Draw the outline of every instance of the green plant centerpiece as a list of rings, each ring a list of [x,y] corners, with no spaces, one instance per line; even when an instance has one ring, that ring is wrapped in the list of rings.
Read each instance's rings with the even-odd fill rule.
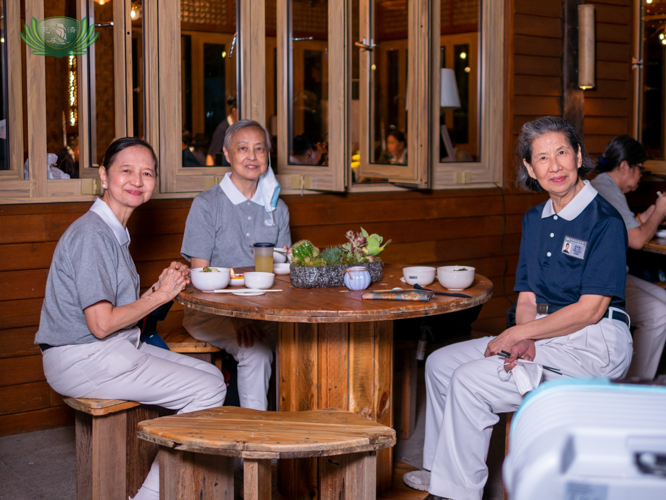
[[[351,230],[346,233],[347,242],[338,246],[327,247],[321,251],[308,240],[300,240],[292,246],[292,257],[290,277],[293,286],[300,288],[320,288],[344,286],[344,271],[352,266],[362,265],[366,267],[370,273],[372,284],[381,281],[383,274],[383,263],[378,256],[392,240],[390,240],[383,244],[383,238],[376,234],[370,234],[361,227],[361,232],[357,233]]]

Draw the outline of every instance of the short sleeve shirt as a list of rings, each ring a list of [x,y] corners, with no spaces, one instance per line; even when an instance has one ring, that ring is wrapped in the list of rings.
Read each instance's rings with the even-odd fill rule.
[[[592,185],[606,201],[613,205],[620,214],[625,224],[627,231],[640,226],[640,223],[636,220],[635,215],[630,209],[627,202],[626,197],[612,178],[608,174],[604,172],[591,181]]]
[[[71,225],[62,236],[56,248],[49,272],[39,326],[35,342],[55,346],[90,343],[100,341],[89,331],[85,318],[84,309],[101,301],[108,301],[115,307],[130,304],[139,298],[139,276],[128,249],[130,240],[129,234],[106,204],[98,199],[90,210]],[[133,328],[132,325],[121,331]]]
[[[628,243],[626,230],[622,218],[615,208],[602,197],[597,192],[586,180],[585,186],[560,213],[555,213],[551,200],[537,206],[528,211],[523,218],[523,230],[514,291],[530,291],[536,294],[537,304],[549,304],[555,310],[577,302],[583,294],[611,296],[611,306],[624,309],[624,295],[626,275],[626,252]]]
[[[208,260],[213,267],[242,267],[254,265],[253,244],[259,242],[275,243],[276,247],[291,246],[288,208],[282,200],[278,201],[277,207],[271,214],[265,211],[259,192],[251,199],[247,199],[233,184],[228,173],[219,184],[201,193],[194,198],[186,223],[181,253],[189,262],[193,258]]]

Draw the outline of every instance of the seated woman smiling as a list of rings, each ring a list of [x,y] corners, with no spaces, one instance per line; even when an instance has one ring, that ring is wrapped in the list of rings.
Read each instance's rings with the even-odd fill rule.
[[[632,346],[628,317],[624,310],[625,271],[627,239],[623,221],[618,213],[584,178],[593,166],[575,129],[559,117],[545,117],[525,124],[519,138],[520,168],[517,181],[530,190],[548,192],[549,200],[529,210],[523,218],[523,230],[514,291],[519,293],[516,312],[516,325],[498,335],[447,346],[430,355],[426,364],[427,411],[423,464],[425,470],[406,474],[403,478],[409,486],[430,491],[429,499],[481,499],[488,473],[485,461],[493,426],[500,420],[497,414],[516,411],[526,390],[515,373],[507,373],[520,364],[517,358],[534,362],[540,367],[529,377],[533,388],[543,380],[561,378],[560,374],[540,370],[544,365],[560,369],[562,373],[574,377],[621,377],[627,372],[631,358]],[[509,353],[508,360],[500,357],[503,351]]]
[[[70,397],[129,400],[176,410],[180,413],[222,406],[227,389],[222,374],[214,365],[141,342],[137,322],[161,305],[170,301],[189,283],[187,266],[174,262],[160,274],[157,282],[143,294],[139,295],[139,277],[128,249],[130,238],[126,225],[134,210],[150,199],[155,188],[157,169],[156,157],[150,145],[139,138],[122,138],[111,144],[105,154],[99,172],[104,190],[102,198],[95,201],[91,209],[68,228],[58,242],[49,272],[39,327],[35,341],[42,349],[44,372],[49,385],[61,395]],[[157,458],[135,499],[159,499],[159,474]]]

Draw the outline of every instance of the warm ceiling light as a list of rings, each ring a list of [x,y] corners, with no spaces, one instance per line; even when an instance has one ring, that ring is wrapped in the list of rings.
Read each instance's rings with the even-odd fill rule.
[[[467,56],[466,52],[461,52],[459,57],[462,59],[466,59],[467,57]]]
[[[646,0],[647,5],[648,4],[651,4],[652,2],[652,0]]]

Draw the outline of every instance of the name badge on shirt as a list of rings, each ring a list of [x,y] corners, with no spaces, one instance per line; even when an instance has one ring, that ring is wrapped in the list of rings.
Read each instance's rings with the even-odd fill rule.
[[[579,259],[584,259],[585,251],[586,251],[587,241],[582,240],[574,238],[569,236],[565,236],[565,237],[562,249],[562,253],[566,254]]]

